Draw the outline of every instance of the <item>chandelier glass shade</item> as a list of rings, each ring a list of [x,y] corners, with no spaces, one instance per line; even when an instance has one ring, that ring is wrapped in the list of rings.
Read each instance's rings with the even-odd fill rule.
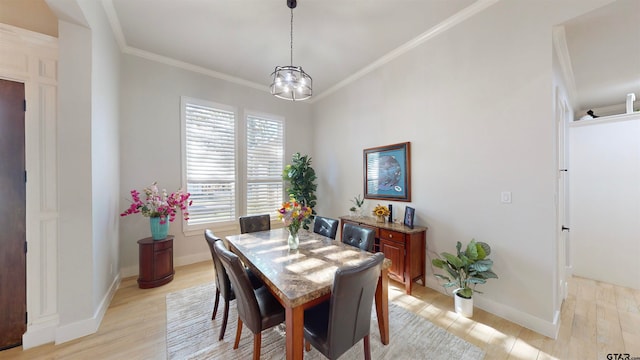
[[[293,101],[309,99],[312,95],[312,78],[299,66],[276,66],[275,70],[272,74],[271,94],[279,98]]]
[[[290,33],[290,65],[284,66],[276,66],[274,71],[271,75],[272,81],[270,88],[271,94],[279,98],[294,101],[309,99],[312,95],[312,80],[311,76],[304,72],[301,66],[293,66],[293,10],[297,4],[296,0],[287,0],[287,5],[291,10]]]

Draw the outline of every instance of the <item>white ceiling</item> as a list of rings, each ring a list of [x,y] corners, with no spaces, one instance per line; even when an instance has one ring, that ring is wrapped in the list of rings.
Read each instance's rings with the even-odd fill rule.
[[[626,103],[626,94],[635,93],[637,99],[640,103],[640,0],[618,0],[612,3],[569,21],[564,24],[567,47],[570,54],[576,92],[576,109],[584,110]]]
[[[179,64],[222,78],[266,90],[270,82],[270,76],[276,65],[289,65],[290,12],[284,0],[103,0],[119,44],[126,52]],[[299,0],[294,13],[293,65],[302,66],[313,78],[315,98],[348,82],[352,74],[364,71],[440,31],[491,5],[495,1],[479,0]],[[580,105],[594,107],[608,105],[612,101],[623,103],[628,92],[635,92],[640,101],[640,0],[618,0],[613,4],[565,24],[566,41],[571,57],[577,99]]]

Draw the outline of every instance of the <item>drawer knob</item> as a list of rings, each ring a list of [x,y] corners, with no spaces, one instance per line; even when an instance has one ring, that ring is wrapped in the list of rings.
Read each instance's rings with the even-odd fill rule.
[[[392,238],[394,236],[391,234],[389,234],[389,238]]]

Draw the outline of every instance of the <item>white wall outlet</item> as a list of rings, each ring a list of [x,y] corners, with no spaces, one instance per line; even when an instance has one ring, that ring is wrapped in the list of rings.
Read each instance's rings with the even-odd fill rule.
[[[511,192],[507,191],[503,191],[502,193],[501,191],[501,203],[503,203],[508,204],[512,202],[512,196]]]

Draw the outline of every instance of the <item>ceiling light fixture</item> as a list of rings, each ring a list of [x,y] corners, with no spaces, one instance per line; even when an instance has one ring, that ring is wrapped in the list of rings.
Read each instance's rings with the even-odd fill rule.
[[[293,66],[293,10],[297,4],[297,0],[287,0],[287,6],[291,9],[290,46],[290,65],[286,66],[276,66],[274,71],[271,75],[273,79],[270,89],[272,95],[282,99],[294,101],[309,99],[312,95],[312,78],[299,66]]]

